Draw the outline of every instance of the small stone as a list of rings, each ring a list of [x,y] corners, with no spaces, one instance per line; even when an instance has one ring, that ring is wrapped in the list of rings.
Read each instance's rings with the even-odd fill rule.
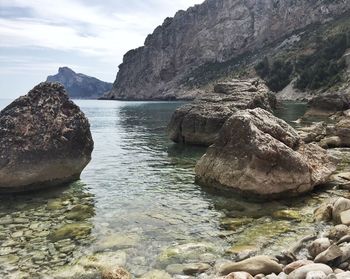
[[[211,268],[211,266],[205,263],[196,263],[192,264],[185,264],[183,267],[183,273],[186,275],[194,275],[200,273],[202,273],[206,271]]]
[[[305,279],[326,279],[327,277],[327,275],[322,271],[311,271],[309,272],[308,272]]]
[[[339,225],[334,226],[336,227],[331,228],[329,232],[328,231],[328,236],[329,238],[334,240],[338,240],[345,236],[350,234],[350,230],[348,226],[341,224]]]
[[[329,248],[318,255],[314,260],[315,263],[327,263],[337,258],[342,256],[342,250],[336,245],[334,244],[329,247]]]
[[[229,274],[223,279],[253,279],[255,278],[248,273],[246,272],[234,272]]]
[[[321,271],[325,273],[327,275],[331,274],[334,271],[328,265],[317,263],[313,264],[309,264],[301,267],[295,270],[291,273],[289,274],[288,279],[301,279],[306,278],[307,274],[312,271]]]
[[[303,266],[310,264],[314,263],[313,262],[308,260],[300,260],[293,262],[284,267],[283,272],[287,274],[289,274],[295,270]]]
[[[337,224],[341,223],[340,214],[345,211],[350,209],[350,200],[348,199],[343,198],[339,198],[334,204],[332,214],[333,219]]]
[[[345,225],[349,226],[350,224],[350,210],[347,210],[340,213],[340,222]]]
[[[314,258],[319,254],[322,252],[323,252],[328,249],[331,245],[330,240],[327,238],[319,238],[321,239],[317,239],[311,243],[308,247],[308,251],[311,257]]]

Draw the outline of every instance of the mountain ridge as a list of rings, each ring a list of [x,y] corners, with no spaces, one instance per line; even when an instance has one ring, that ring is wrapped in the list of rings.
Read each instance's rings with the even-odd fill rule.
[[[206,63],[222,63],[261,49],[310,25],[329,22],[350,10],[350,2],[343,0],[334,1],[322,0],[309,1],[303,0],[286,1],[270,0],[265,1],[261,0],[207,0],[203,4],[194,6],[185,11],[180,11],[172,18],[167,18],[162,25],[157,27],[153,33],[146,38],[145,45],[126,53],[111,91],[106,97],[110,99],[142,100],[163,99],[192,99],[202,93],[199,87],[186,85],[186,83],[195,83],[195,78],[191,74]]]
[[[103,96],[106,92],[110,91],[112,87],[112,83],[105,82],[93,77],[85,75],[86,74],[77,73],[68,67],[60,67],[57,74],[48,76],[46,81],[51,82],[58,82],[63,84],[68,93],[71,98],[88,99],[97,99]]]

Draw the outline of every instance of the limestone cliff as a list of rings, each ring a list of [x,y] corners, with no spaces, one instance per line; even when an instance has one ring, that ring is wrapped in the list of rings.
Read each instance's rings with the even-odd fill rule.
[[[144,46],[126,53],[111,91],[106,97],[113,99],[145,100],[154,99],[177,99],[192,98],[199,94],[200,90],[195,90],[196,79],[202,75],[206,75],[212,71],[216,71],[215,67],[207,68],[198,74],[198,69],[209,63],[224,63],[228,61],[239,66],[239,57],[251,55],[279,41],[287,38],[296,32],[314,24],[328,22],[350,10],[350,1],[346,0],[241,0],[206,0],[203,4],[194,6],[186,11],[180,11],[172,18],[167,18],[161,26],[157,27],[153,33],[146,38]]]

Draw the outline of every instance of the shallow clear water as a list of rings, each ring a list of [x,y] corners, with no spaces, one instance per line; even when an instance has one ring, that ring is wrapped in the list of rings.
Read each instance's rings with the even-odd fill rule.
[[[182,103],[152,102],[140,102],[86,101],[78,100],[78,104],[89,118],[95,145],[92,161],[84,171],[80,181],[54,191],[43,191],[31,194],[0,197],[0,274],[1,278],[19,278],[20,271],[33,277],[43,274],[51,274],[60,267],[73,264],[82,256],[105,251],[124,252],[122,262],[136,278],[152,269],[166,269],[169,264],[205,261],[211,262],[220,257],[234,258],[241,252],[262,252],[274,254],[286,247],[300,237],[314,232],[315,228],[312,224],[313,211],[323,198],[344,193],[329,191],[312,193],[309,197],[278,202],[256,203],[248,202],[237,197],[225,197],[204,191],[194,183],[194,167],[196,162],[205,152],[205,148],[187,147],[171,143],[166,136],[166,126],[173,112]],[[288,121],[294,121],[304,113],[305,105],[287,104],[286,108],[278,110],[277,114]],[[58,235],[62,228],[67,232],[67,224],[79,229],[70,234],[68,241]],[[0,101],[0,108],[10,101]],[[182,251],[178,255],[175,248]],[[207,259],[203,258],[204,251]]]

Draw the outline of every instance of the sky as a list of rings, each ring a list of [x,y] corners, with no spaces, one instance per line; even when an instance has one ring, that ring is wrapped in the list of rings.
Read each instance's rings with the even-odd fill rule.
[[[204,0],[59,0],[53,1],[47,0],[0,0],[0,98],[14,98],[25,94],[38,83],[45,80],[48,75],[56,74],[61,66],[71,67],[74,71],[96,77],[104,81],[113,82],[124,54],[129,50],[143,45],[145,38],[149,34],[169,16],[173,16],[180,9],[184,10],[196,4],[200,4]]]

